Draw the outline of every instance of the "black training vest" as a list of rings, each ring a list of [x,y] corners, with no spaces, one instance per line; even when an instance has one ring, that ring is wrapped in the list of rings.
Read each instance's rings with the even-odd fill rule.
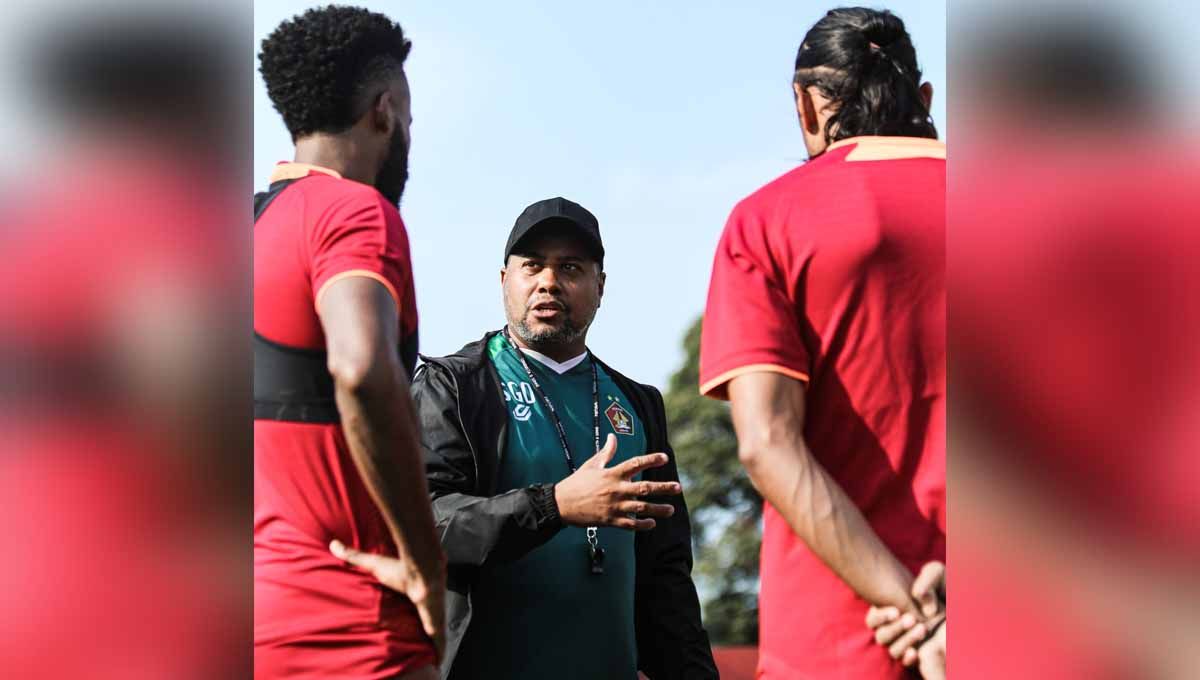
[[[340,416],[336,405],[334,383],[327,367],[327,355],[326,351],[293,347],[271,341],[254,331],[253,342],[254,380],[254,419],[311,423],[340,423]],[[254,221],[258,220],[272,201],[298,178],[272,183],[267,191],[254,195]],[[418,348],[417,333],[401,339],[400,355],[410,380],[415,368]]]

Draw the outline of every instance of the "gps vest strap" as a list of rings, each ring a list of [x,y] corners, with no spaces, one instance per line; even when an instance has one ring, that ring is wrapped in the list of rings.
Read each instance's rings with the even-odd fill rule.
[[[327,369],[327,351],[293,347],[270,340],[255,332],[253,342],[255,419],[328,424],[340,423],[340,416],[336,405],[334,382]],[[255,223],[259,220],[271,202],[291,184],[305,178],[296,178],[272,183],[267,191],[254,195]],[[416,331],[402,338],[398,350],[404,369],[411,380],[418,354],[418,337]]]
[[[314,423],[339,423],[340,419],[335,400],[333,380],[327,369],[326,351],[292,347],[272,341],[255,332],[253,337],[254,419]],[[256,223],[274,199],[298,179],[290,179],[272,183],[267,191],[254,195],[254,218]]]

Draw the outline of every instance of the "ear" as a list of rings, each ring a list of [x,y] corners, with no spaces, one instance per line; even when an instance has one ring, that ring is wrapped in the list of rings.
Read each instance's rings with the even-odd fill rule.
[[[507,266],[500,268],[500,281],[503,286],[506,280],[507,270]]]
[[[600,272],[598,278],[598,307],[599,305],[599,301],[603,298],[606,280],[606,272]]]
[[[370,113],[371,119],[371,128],[389,138],[395,132],[396,121],[393,97],[391,91],[384,89],[373,101]]]
[[[920,94],[927,111],[931,108],[934,91],[932,84],[927,81],[920,86]]]
[[[820,123],[818,119],[815,105],[811,93],[797,83],[793,84],[797,100],[797,108],[803,128],[811,135],[818,135],[820,132]]]

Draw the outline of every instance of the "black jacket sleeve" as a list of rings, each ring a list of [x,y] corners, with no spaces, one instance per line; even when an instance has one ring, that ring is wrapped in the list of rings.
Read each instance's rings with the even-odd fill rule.
[[[481,495],[478,456],[464,430],[460,413],[458,388],[454,377],[445,369],[434,364],[424,364],[414,379],[412,388],[420,429],[425,466],[436,526],[451,569],[475,567],[490,563],[515,560],[552,538],[562,526],[551,485],[541,485],[515,490],[489,497]]]
[[[707,634],[702,625],[699,601],[691,575],[693,563],[690,522],[683,495],[653,499],[657,503],[669,502],[676,508],[672,518],[658,520],[655,529],[638,535],[638,575],[635,593],[639,668],[654,680],[705,680],[719,678]],[[678,481],[676,462],[666,434],[665,410],[661,394],[655,388],[647,388],[650,399],[650,414],[661,435],[656,442],[648,442],[651,451],[668,453],[668,465],[644,472],[644,479],[655,481]]]

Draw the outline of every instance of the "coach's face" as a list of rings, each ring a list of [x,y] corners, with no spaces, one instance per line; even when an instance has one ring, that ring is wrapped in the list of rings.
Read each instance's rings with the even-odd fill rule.
[[[605,281],[600,265],[577,238],[571,235],[551,232],[542,234],[534,233],[522,242],[500,272],[507,318],[511,330],[532,347],[551,345],[566,345],[583,340],[601,302]]]

